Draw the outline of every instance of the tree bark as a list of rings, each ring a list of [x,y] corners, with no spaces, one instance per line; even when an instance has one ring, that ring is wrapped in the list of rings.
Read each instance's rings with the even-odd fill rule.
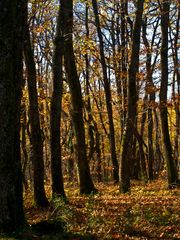
[[[161,6],[160,4],[161,12],[161,28],[162,34],[161,55],[161,76],[160,97],[160,111],[163,140],[165,153],[165,157],[167,166],[168,176],[168,184],[170,188],[175,184],[178,182],[178,176],[174,161],[172,148],[169,131],[168,120],[168,111],[167,102],[168,80],[168,32],[169,20],[170,2],[165,0],[163,0]]]
[[[25,23],[24,38],[25,36],[24,47],[24,52],[25,60],[27,75],[28,90],[29,100],[30,122],[31,128],[31,137],[33,152],[33,156],[34,190],[34,199],[37,206],[42,207],[47,207],[48,205],[48,201],[45,194],[44,183],[44,169],[43,152],[43,148],[42,131],[40,127],[40,121],[38,105],[37,85],[36,78],[36,68],[35,66],[33,50],[31,44],[29,28],[27,21],[27,13],[28,15],[27,6],[27,1],[25,1],[24,7],[24,11],[26,18]]]
[[[62,10],[60,6],[59,10],[59,14],[57,20],[56,35],[54,45],[53,68],[52,66],[53,76],[53,90],[51,102],[51,117],[50,121],[51,133],[51,140],[50,138],[51,146],[51,169],[52,185],[52,189],[53,195],[58,195],[64,197],[65,197],[65,193],[64,188],[62,171],[61,162],[61,145],[60,141],[61,131],[60,125],[61,125],[62,92],[63,84],[63,71],[62,67],[63,61],[63,41],[62,30],[61,28],[63,19],[62,18]]]
[[[88,144],[89,142],[89,148],[88,161],[90,162],[91,159],[93,159],[93,155],[95,150],[94,143],[95,145],[94,135],[94,131],[93,120],[91,104],[90,95],[90,79],[89,70],[90,66],[89,61],[89,56],[87,52],[85,55],[85,60],[86,68],[85,66],[86,72],[85,70],[86,84],[86,94],[87,100],[86,107],[88,118],[87,117],[88,129],[88,135],[89,139]],[[89,28],[88,24],[89,16],[89,7],[87,3],[86,5],[86,17],[85,21],[86,31],[86,35],[87,41],[89,38]]]
[[[119,177],[120,175],[120,192],[125,193],[129,191],[130,189],[130,176],[131,156],[132,156],[133,134],[132,124],[135,124],[136,120],[137,104],[137,99],[136,82],[139,65],[139,60],[140,40],[140,36],[142,20],[143,9],[144,1],[140,0],[138,0],[137,3],[137,8],[134,26],[132,40],[131,59],[128,74],[128,100],[127,119],[125,132],[123,137],[122,146],[122,154],[120,160]]]
[[[180,149],[180,107],[180,101],[178,100],[178,96],[180,96],[180,72],[178,66],[178,43],[180,35],[179,29],[180,21],[180,5],[177,6],[178,11],[178,15],[176,23],[176,32],[174,38],[175,39],[171,39],[171,43],[173,51],[174,72],[173,81],[172,91],[172,95],[174,102],[174,108],[176,115],[176,120],[175,124],[176,126],[175,130],[174,145],[174,154],[176,166],[177,170],[180,171],[180,167],[178,161],[179,161]],[[180,174],[179,177],[180,179]]]
[[[25,189],[26,192],[28,189],[28,182],[26,178],[26,174],[27,166],[29,160],[26,145],[27,147],[26,136],[27,123],[26,108],[25,104],[22,100],[21,107],[21,117],[22,121],[21,124],[21,146],[23,155],[23,159],[21,160],[22,166],[23,182]]]
[[[111,156],[113,168],[113,178],[116,183],[119,181],[119,177],[118,170],[119,167],[116,153],[116,149],[115,136],[113,119],[112,102],[111,89],[110,84],[110,80],[108,79],[107,72],[107,68],[104,51],[103,37],[102,34],[100,24],[98,9],[97,1],[96,0],[92,0],[93,9],[94,13],[97,30],[99,41],[99,46],[101,62],[102,69],[103,75],[104,88],[105,92],[106,100],[106,105],[108,114],[109,128],[109,136],[110,146]]]
[[[22,17],[22,11],[21,7],[22,1],[12,1],[9,0],[0,2],[0,47],[1,45],[0,54],[0,110],[1,114],[0,121],[0,185],[1,192],[0,197],[0,233],[9,233],[20,230],[24,225],[23,197],[22,196],[22,179],[20,153],[20,107],[22,79],[22,72],[23,68],[22,59],[22,48],[23,44],[22,25],[23,18]]]
[[[149,97],[148,116],[148,176],[149,180],[153,180],[154,176],[154,172],[153,168],[154,158],[153,139],[153,119],[152,110],[155,103],[154,82],[153,84],[152,74],[153,72],[151,63],[152,57],[152,50],[149,44],[148,40],[146,36],[147,24],[147,19],[145,18],[143,22],[142,32],[142,36],[144,44],[146,48],[147,53],[146,54],[146,72],[147,70],[146,79],[146,95],[147,93]],[[154,37],[155,33],[154,31],[152,39]]]
[[[82,98],[81,87],[78,76],[75,61],[73,46],[73,41],[72,37],[73,29],[73,0],[61,0],[61,6],[63,14],[63,19],[64,21],[62,26],[64,39],[64,53],[65,67],[68,79],[69,86],[71,94],[72,108],[72,113],[73,125],[76,138],[76,146],[77,154],[78,166],[80,185],[80,194],[89,194],[96,191],[93,183],[91,178],[90,171],[87,159],[85,140],[85,131],[84,127],[82,107],[83,107]]]
[[[127,112],[126,108],[127,104],[127,63],[128,59],[127,44],[128,40],[127,33],[127,28],[126,15],[128,7],[127,0],[123,0],[121,3],[120,9],[121,9],[121,48],[121,72],[122,90],[123,95],[122,99],[123,99],[122,103],[123,107],[122,126],[122,132],[123,134],[126,123],[126,116]]]

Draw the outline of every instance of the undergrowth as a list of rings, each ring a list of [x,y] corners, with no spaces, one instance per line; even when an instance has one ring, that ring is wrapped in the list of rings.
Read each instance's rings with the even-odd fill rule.
[[[65,185],[66,194],[68,198],[68,203],[62,200],[57,198],[52,201],[50,207],[46,210],[38,209],[32,205],[32,196],[29,194],[25,196],[25,209],[27,219],[30,225],[38,223],[42,221],[56,221],[63,224],[63,232],[51,232],[48,234],[43,233],[40,235],[34,233],[29,236],[24,236],[24,239],[36,239],[53,240],[70,239],[74,240],[87,239],[138,239],[149,239],[176,240],[180,239],[180,190],[176,189],[172,190],[167,190],[165,182],[161,180],[147,184],[143,184],[139,182],[133,182],[131,194],[119,194],[118,187],[111,184],[96,184],[99,190],[98,194],[87,196],[80,196],[78,192],[78,188],[73,186]],[[8,238],[8,240],[15,240],[11,238]],[[7,238],[0,238],[1,239],[7,240]]]

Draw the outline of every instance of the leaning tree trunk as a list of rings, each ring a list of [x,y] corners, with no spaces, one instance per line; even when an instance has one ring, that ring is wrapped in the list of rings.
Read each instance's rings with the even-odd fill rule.
[[[168,176],[168,184],[171,189],[172,185],[177,183],[178,181],[178,177],[173,156],[173,152],[170,138],[168,122],[168,113],[167,102],[168,80],[168,32],[169,20],[170,2],[165,0],[163,0],[161,6],[161,27],[162,35],[161,56],[161,76],[160,97],[160,111],[163,140],[165,153],[165,157],[167,166]]]
[[[76,148],[78,164],[79,175],[80,185],[80,193],[90,194],[92,192],[96,190],[92,181],[86,153],[85,137],[85,133],[82,108],[83,108],[81,88],[77,72],[75,61],[73,46],[72,34],[73,24],[73,0],[61,0],[61,6],[63,14],[63,26],[62,26],[64,38],[64,53],[65,67],[68,79],[69,86],[71,94],[72,108],[72,113],[73,125],[75,133],[76,139]]]
[[[101,31],[99,15],[98,10],[97,0],[92,0],[93,9],[94,13],[97,30],[99,41],[99,46],[101,62],[103,75],[104,86],[106,101],[106,105],[108,114],[109,128],[109,138],[110,144],[111,156],[113,168],[113,177],[115,182],[118,182],[119,180],[118,167],[119,169],[118,162],[116,152],[115,134],[114,127],[113,118],[112,103],[112,99],[110,85],[110,80],[108,79],[107,72],[107,67],[105,57],[103,40],[103,36]]]
[[[128,100],[127,119],[125,132],[123,137],[122,148],[122,154],[120,160],[120,167],[119,171],[120,181],[120,192],[125,193],[129,191],[130,189],[130,166],[132,165],[131,160],[132,155],[133,135],[133,127],[136,123],[137,101],[136,82],[139,65],[139,60],[140,40],[140,36],[142,20],[143,9],[144,1],[140,0],[138,0],[137,3],[137,8],[135,22],[133,31],[132,42],[131,59],[128,74]]]
[[[27,1],[25,1],[24,7],[24,11],[26,14],[26,18],[24,34],[24,52],[25,60],[27,75],[28,90],[29,98],[30,123],[31,127],[31,137],[33,153],[33,157],[34,187],[34,199],[36,204],[40,207],[44,207],[48,206],[48,201],[45,194],[44,183],[44,171],[43,150],[42,131],[40,127],[40,120],[38,106],[38,102],[36,76],[36,69],[34,59],[33,50],[31,44],[29,28],[27,21]]]
[[[62,22],[62,11],[60,6],[59,10],[59,14],[57,20],[57,24],[56,35],[54,45],[53,68],[52,66],[53,76],[53,90],[51,102],[51,117],[50,121],[51,131],[51,140],[50,138],[51,146],[51,167],[52,185],[52,189],[53,195],[58,195],[62,197],[65,197],[65,193],[64,189],[62,172],[61,159],[61,149],[60,140],[61,132],[60,128],[61,120],[61,108],[62,98],[63,76],[62,62],[63,56],[63,45],[62,28],[61,30]]]
[[[21,172],[20,149],[20,104],[22,80],[22,71],[23,67],[22,62],[22,45],[23,41],[22,36],[22,12],[21,7],[22,1],[12,1],[9,0],[0,2],[0,47],[1,45],[0,54],[0,110],[1,114],[0,121],[0,192],[0,232],[3,233],[18,231],[23,227],[24,223],[23,200],[22,193],[22,176]]]

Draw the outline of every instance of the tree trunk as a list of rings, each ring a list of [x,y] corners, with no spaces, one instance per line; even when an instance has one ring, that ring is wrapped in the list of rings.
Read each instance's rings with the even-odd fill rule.
[[[141,120],[140,134],[143,140],[144,137],[144,133],[145,125],[147,117],[147,113],[146,111],[148,98],[148,94],[146,92],[143,100],[143,101],[142,115]],[[147,170],[146,162],[144,157],[141,157],[141,149],[139,148],[140,157],[141,167],[141,174],[143,178],[143,179],[147,180],[148,177]]]
[[[25,189],[26,192],[28,189],[28,182],[26,178],[26,173],[28,161],[29,161],[28,156],[27,150],[26,146],[27,148],[26,135],[27,121],[26,110],[26,106],[24,102],[22,100],[21,107],[21,120],[22,118],[21,127],[21,144],[23,156],[23,159],[21,160],[22,166],[23,182]]]
[[[88,159],[89,163],[92,158],[93,160],[94,149],[95,151],[94,142],[94,132],[93,119],[91,105],[90,95],[89,87],[90,89],[90,84],[89,67],[90,67],[89,60],[89,56],[87,52],[85,55],[85,61],[86,65],[85,70],[86,68],[85,76],[86,74],[86,93],[87,99],[86,108],[88,116],[87,120],[88,126],[88,136],[89,142],[88,140],[89,146],[89,150]],[[88,24],[89,12],[89,7],[87,3],[86,6],[86,17],[85,21],[86,31],[86,38],[89,39],[89,28]]]
[[[118,182],[119,180],[118,167],[119,169],[118,162],[116,152],[115,134],[114,131],[113,115],[112,108],[112,99],[110,85],[110,80],[108,79],[107,72],[107,68],[104,51],[103,37],[102,34],[100,24],[97,1],[96,0],[92,0],[93,9],[94,13],[97,30],[99,41],[99,46],[101,62],[102,69],[103,75],[104,87],[106,99],[106,105],[108,114],[109,128],[109,138],[110,144],[111,156],[113,168],[113,178],[115,182]]]
[[[25,39],[24,44],[24,49],[25,61],[27,73],[28,90],[29,100],[30,121],[31,129],[31,136],[33,152],[33,161],[34,183],[34,199],[37,206],[42,207],[47,207],[48,205],[48,201],[45,194],[44,185],[44,171],[43,150],[42,131],[40,127],[40,120],[38,106],[38,101],[36,81],[36,71],[34,59],[32,46],[31,45],[29,27],[27,21],[27,1],[25,1],[24,7],[24,11],[26,14],[26,18],[24,34]]]
[[[92,181],[86,153],[85,136],[85,131],[84,127],[82,107],[83,107],[82,98],[81,87],[77,73],[74,54],[73,45],[72,35],[73,21],[73,0],[61,0],[61,6],[63,14],[63,19],[64,21],[62,26],[64,39],[64,53],[65,67],[68,79],[71,94],[72,108],[72,113],[73,125],[76,138],[76,148],[78,163],[79,176],[80,184],[80,194],[90,194],[96,190]]]
[[[148,176],[149,180],[153,180],[154,178],[154,168],[153,170],[154,157],[153,140],[153,122],[152,109],[149,108],[148,111]]]
[[[1,192],[0,197],[0,233],[9,233],[20,230],[24,224],[23,200],[22,193],[22,176],[21,172],[20,149],[20,104],[22,80],[22,71],[23,67],[22,62],[22,45],[23,41],[22,36],[22,16],[21,1],[12,1],[9,0],[0,2],[0,47],[1,45],[0,54],[0,110],[1,114],[0,121],[0,185]]]
[[[165,157],[167,165],[168,177],[168,184],[170,188],[175,184],[178,182],[178,175],[176,170],[174,161],[172,148],[169,131],[168,120],[167,96],[168,86],[168,32],[169,20],[170,2],[165,0],[163,0],[161,6],[161,27],[162,35],[161,56],[161,76],[160,97],[160,111],[163,140],[165,153]]]
[[[154,176],[153,168],[154,158],[153,139],[153,120],[152,109],[155,103],[154,82],[153,84],[152,74],[153,72],[151,64],[152,54],[152,50],[149,44],[148,40],[146,36],[147,24],[147,19],[145,18],[144,22],[143,20],[142,35],[143,41],[146,48],[147,53],[146,54],[146,72],[147,70],[146,79],[146,96],[148,93],[149,97],[148,116],[148,176],[149,180],[153,180]],[[152,38],[154,37],[156,29],[155,30]]]
[[[60,141],[61,131],[60,127],[61,121],[61,108],[62,98],[63,76],[62,62],[63,58],[63,41],[62,30],[61,28],[63,19],[62,18],[62,12],[60,7],[57,22],[56,34],[54,46],[53,67],[52,69],[53,73],[53,90],[51,102],[51,117],[50,121],[51,131],[51,166],[52,186],[52,190],[53,194],[65,197],[62,172],[61,161],[61,148]]]
[[[180,149],[180,102],[178,99],[178,98],[180,95],[180,72],[178,66],[178,43],[180,36],[179,28],[180,22],[180,5],[178,5],[178,15],[176,25],[176,32],[174,38],[174,39],[171,39],[171,43],[173,50],[173,54],[174,70],[173,83],[172,90],[172,94],[174,102],[174,108],[176,115],[176,120],[175,125],[176,125],[175,129],[174,146],[174,154],[176,165],[177,170],[180,171],[179,161]],[[174,44],[173,45],[173,40],[174,40]]]
[[[122,127],[122,132],[123,134],[126,123],[126,116],[127,112],[126,108],[127,102],[127,64],[128,58],[127,45],[128,40],[127,35],[127,29],[126,14],[128,6],[127,1],[128,0],[123,0],[121,3],[121,8],[120,6],[121,12],[121,50],[121,79],[122,83],[123,103],[123,108]]]
[[[132,163],[131,162],[132,151],[133,139],[133,131],[132,124],[136,123],[137,100],[136,83],[137,76],[139,65],[139,58],[140,40],[140,36],[142,20],[143,8],[144,1],[140,0],[138,0],[137,3],[137,8],[135,22],[133,31],[132,42],[131,59],[128,74],[128,100],[127,119],[125,132],[123,137],[122,148],[122,155],[120,159],[120,167],[119,171],[120,181],[120,192],[125,193],[129,191],[130,189],[130,167]]]

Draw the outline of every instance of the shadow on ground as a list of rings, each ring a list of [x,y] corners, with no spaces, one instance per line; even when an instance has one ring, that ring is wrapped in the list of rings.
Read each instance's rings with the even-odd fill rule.
[[[67,233],[65,229],[66,224],[62,222],[55,220],[50,220],[46,221],[41,221],[35,224],[33,224],[21,233],[14,233],[10,235],[1,235],[0,233],[0,240],[94,240],[98,239],[94,236],[89,234],[76,233],[76,234],[68,232]]]

